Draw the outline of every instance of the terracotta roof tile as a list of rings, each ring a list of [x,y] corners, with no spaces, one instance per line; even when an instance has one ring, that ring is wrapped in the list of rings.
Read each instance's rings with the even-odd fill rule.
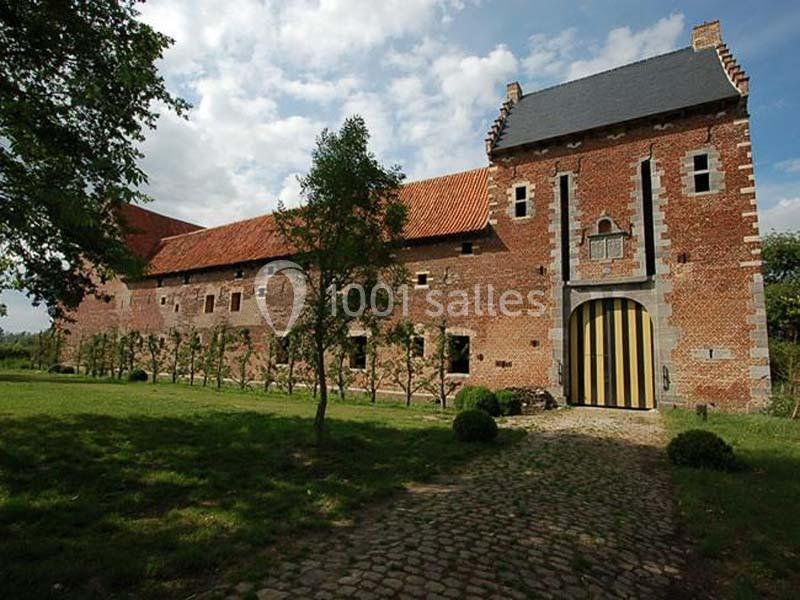
[[[121,209],[121,216],[126,230],[125,237],[128,247],[138,256],[144,259],[150,258],[163,238],[186,233],[202,229],[202,227],[157,213],[135,205],[125,204]]]
[[[149,274],[155,275],[218,267],[286,256],[291,254],[276,228],[273,215],[269,214],[216,227],[204,229],[163,239],[160,247],[150,261]],[[405,231],[406,240],[417,240],[480,231],[486,227],[488,219],[488,168],[469,171],[406,184],[400,191],[401,200],[409,206],[409,216]]]

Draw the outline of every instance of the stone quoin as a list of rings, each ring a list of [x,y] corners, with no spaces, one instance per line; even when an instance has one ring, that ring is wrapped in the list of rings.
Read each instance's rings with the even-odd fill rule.
[[[722,40],[719,21],[694,27],[691,46],[529,94],[513,82],[485,141],[488,166],[404,185],[400,196],[410,209],[405,242],[397,257],[410,273],[407,300],[410,321],[418,325],[426,356],[434,352],[434,320],[426,312],[429,291],[467,290],[469,306],[478,304],[474,295],[491,286],[497,298],[507,289],[534,294],[537,313],[508,316],[484,307],[448,318],[448,333],[458,336],[462,361],[450,376],[464,384],[500,387],[542,387],[561,400],[577,404],[641,408],[712,403],[728,410],[756,410],[771,394],[760,244],[748,109],[749,79]],[[292,257],[267,215],[208,229],[171,219],[137,207],[125,207],[125,217],[134,231],[131,247],[149,261],[147,276],[136,281],[114,280],[102,286],[110,301],[87,298],[66,323],[71,347],[96,332],[134,330],[166,337],[172,328],[207,330],[222,322],[252,331],[257,354],[267,327],[256,305],[255,275],[270,260]],[[354,368],[354,387],[363,386],[363,372]],[[352,335],[364,335],[356,324]]]

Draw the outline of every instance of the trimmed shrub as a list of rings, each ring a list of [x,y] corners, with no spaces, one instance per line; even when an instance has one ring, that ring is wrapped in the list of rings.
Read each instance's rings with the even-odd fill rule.
[[[464,386],[457,394],[454,401],[455,406],[458,411],[463,411],[476,409],[482,410],[491,416],[500,416],[500,411],[497,399],[494,393],[485,387],[479,386]]]
[[[522,412],[522,400],[518,394],[511,390],[504,389],[496,392],[495,393],[499,408],[500,415],[505,416],[509,416],[520,415]]]
[[[132,382],[144,382],[148,381],[148,375],[144,370],[140,369],[135,369],[128,375],[128,380]]]
[[[482,410],[476,409],[469,409],[461,412],[456,416],[453,422],[453,429],[457,438],[461,441],[466,442],[488,442],[496,438],[498,431],[497,426],[494,420],[489,414]]]
[[[667,453],[670,460],[676,465],[717,470],[724,470],[728,471],[736,469],[739,465],[731,446],[714,433],[706,430],[695,429],[681,433],[671,440],[667,447]]]
[[[60,372],[62,374],[75,374],[75,368],[71,366],[62,366]]]
[[[61,373],[62,371],[62,365],[58,364],[52,364],[48,369],[48,373],[55,374]]]

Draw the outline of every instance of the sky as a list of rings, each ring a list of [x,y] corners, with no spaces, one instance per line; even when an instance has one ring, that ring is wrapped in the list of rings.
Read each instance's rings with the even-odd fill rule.
[[[520,0],[319,0],[310,1],[230,0],[151,0],[141,7],[141,19],[176,40],[159,65],[169,89],[194,105],[186,120],[162,110],[157,129],[146,136],[142,166],[150,180],[145,190],[154,200],[147,208],[208,227],[274,210],[279,199],[289,206],[299,202],[297,176],[307,171],[316,136],[324,127],[337,128],[346,116],[357,113],[367,119],[372,148],[383,162],[401,165],[410,181],[486,165],[483,140],[505,94],[505,83],[517,80],[527,92],[689,45],[692,25],[720,18],[724,40],[751,78],[751,133],[762,231],[800,229],[800,111],[800,90],[795,59],[800,33],[800,4],[786,1],[762,3],[723,1],[692,2],[575,0],[567,4]],[[8,307],[8,316],[0,319],[0,328],[10,331],[37,330],[47,325],[47,317],[20,293],[4,292],[0,298]]]

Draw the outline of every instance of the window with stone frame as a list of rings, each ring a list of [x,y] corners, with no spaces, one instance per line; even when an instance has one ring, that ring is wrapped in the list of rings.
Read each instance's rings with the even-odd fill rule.
[[[290,347],[290,339],[287,335],[283,337],[276,338],[275,357],[275,365],[288,365],[289,361]]]
[[[524,185],[514,187],[514,205],[513,209],[514,218],[521,218],[529,216],[528,205],[528,187]]]
[[[205,296],[204,312],[207,314],[214,313],[215,297],[213,294],[209,294]]]
[[[230,299],[230,312],[239,312],[241,309],[241,304],[242,296],[241,292],[232,292]]]
[[[603,217],[598,221],[596,232],[588,236],[589,250],[590,260],[610,260],[623,258],[624,252],[623,241],[624,243],[625,232],[618,228],[611,219],[607,217]]]
[[[366,369],[366,354],[367,338],[363,335],[359,335],[355,336],[351,336],[350,339],[349,365],[350,369],[361,370]]]
[[[711,176],[709,158],[708,153],[703,153],[694,155],[692,161],[693,170],[692,175],[694,190],[695,193],[702,193],[711,191]]]
[[[469,374],[470,370],[470,340],[469,336],[459,335],[448,335],[449,348],[448,357],[449,357],[448,372],[452,374]]]

